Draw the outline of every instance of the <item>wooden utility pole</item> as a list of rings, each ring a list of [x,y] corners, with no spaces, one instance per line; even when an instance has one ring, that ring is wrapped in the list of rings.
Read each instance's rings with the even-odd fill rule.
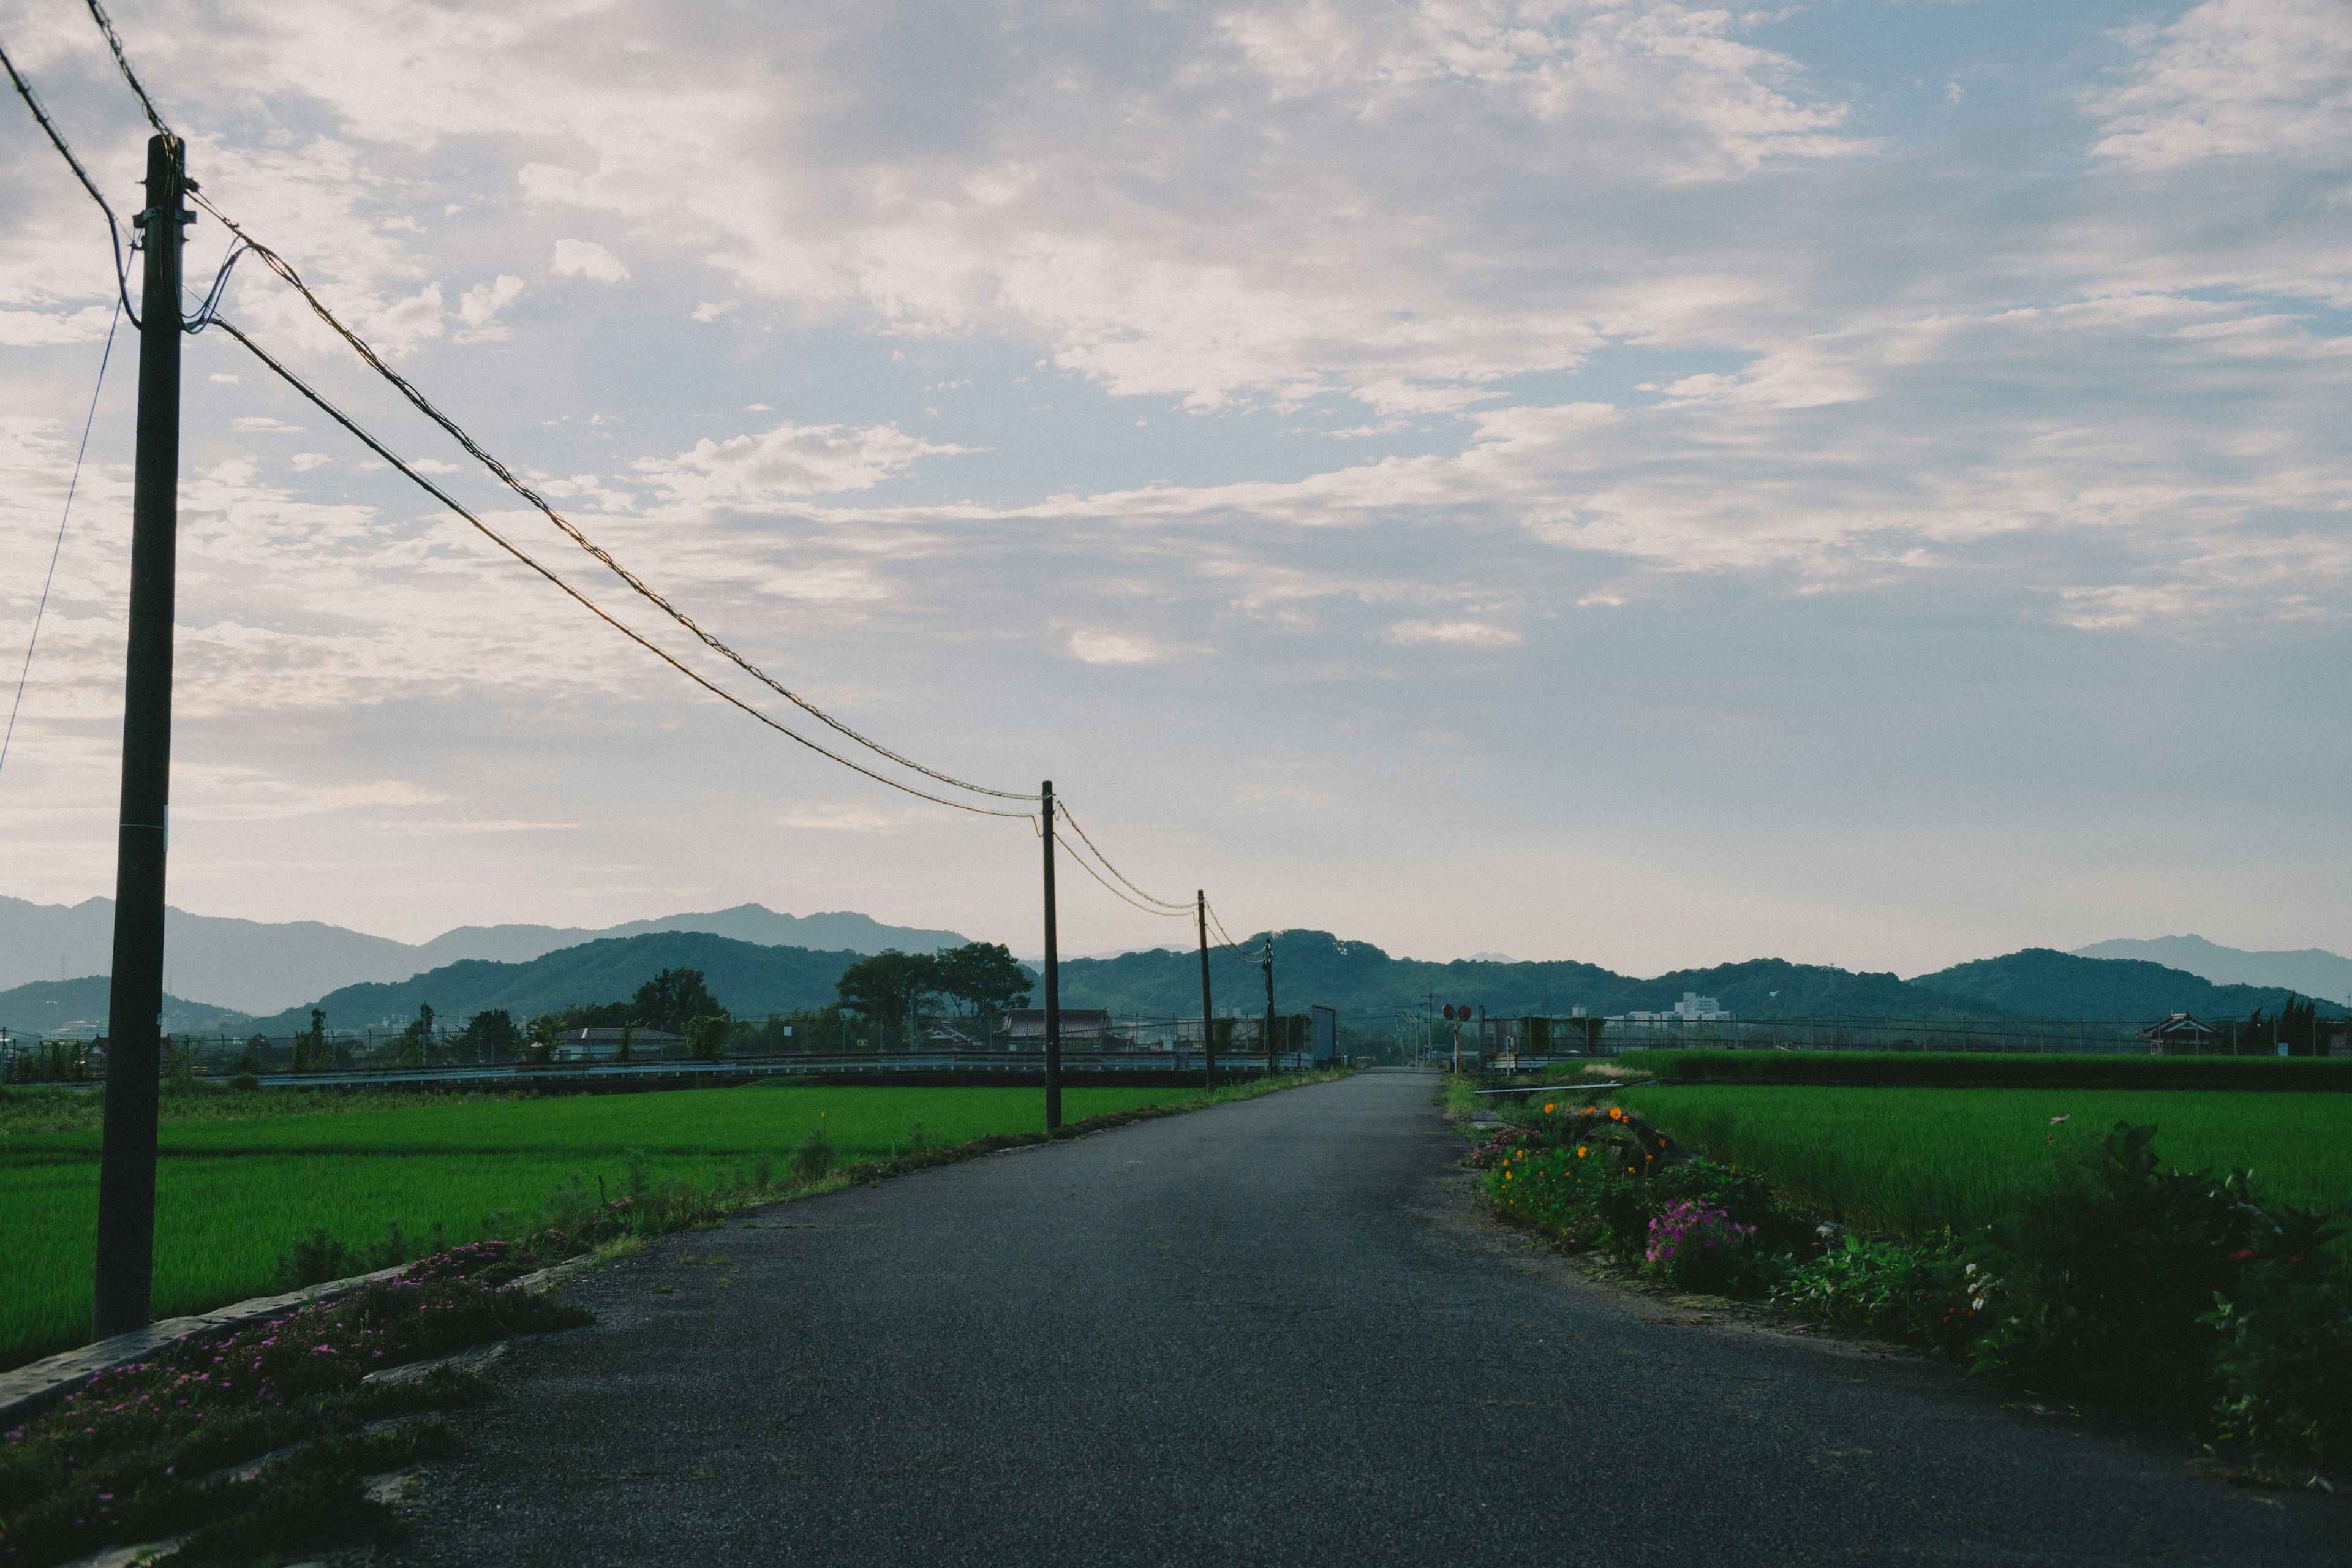
[[[1044,912],[1045,943],[1043,967],[1045,1116],[1047,1132],[1058,1131],[1063,1122],[1055,862],[1055,821],[1052,782],[1047,779],[1041,788],[1044,853]]]
[[[1215,1063],[1209,959],[1206,933],[1206,910],[1204,890],[1196,889],[1196,918],[1198,928],[1204,1059],[1204,1085],[1213,1089],[1215,1084]]]
[[[1266,996],[1265,1026],[1266,1071],[1270,1079],[1277,1070],[1278,1060],[1275,1038],[1275,1000],[1272,964],[1271,930],[1265,936],[1262,962]]]
[[[183,208],[185,182],[183,143],[162,133],[148,142],[147,205],[135,221],[144,249],[130,595],[113,939],[92,1319],[93,1340],[143,1328],[150,1321],[164,939],[165,872],[173,673],[182,321],[181,296],[183,226],[194,216]]]

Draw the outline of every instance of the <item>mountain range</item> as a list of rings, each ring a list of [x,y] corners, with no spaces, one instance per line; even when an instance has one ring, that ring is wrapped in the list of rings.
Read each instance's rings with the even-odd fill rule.
[[[753,902],[718,911],[679,914],[596,929],[526,924],[461,926],[416,945],[313,921],[264,922],[166,910],[167,991],[205,998],[212,1007],[256,1015],[274,1014],[354,983],[394,983],[466,959],[522,963],[558,950],[602,939],[692,930],[763,945],[874,953],[889,947],[925,952],[966,942],[955,932],[885,925],[862,913],[781,914]],[[94,897],[73,906],[47,905],[0,896],[0,988],[110,973],[112,900]]]
[[[2192,973],[2217,984],[2292,988],[2301,994],[2342,1002],[2352,1000],[2352,958],[2317,948],[2289,951],[2246,951],[2216,944],[2198,935],[2140,940],[2116,939],[2074,950],[2075,957],[2142,960]]]
[[[664,967],[698,967],[719,999],[740,1017],[811,1009],[834,1002],[838,974],[859,957],[890,947],[921,952],[964,942],[956,932],[887,926],[856,912],[793,917],[753,904],[591,930],[529,925],[459,927],[426,943],[404,944],[311,921],[272,924],[173,913],[167,933],[174,981],[163,1012],[173,1031],[285,1034],[306,1026],[313,1004],[339,1028],[398,1027],[425,1004],[452,1023],[495,1006],[522,1018],[574,1004],[618,1001]],[[1638,978],[1576,961],[1519,962],[1494,953],[1444,963],[1392,956],[1372,944],[1297,929],[1276,934],[1276,1004],[1287,1013],[1318,1002],[1362,1024],[1446,1002],[1484,1007],[1490,1016],[1670,1010],[1686,991],[1710,996],[1740,1017],[2154,1019],[2179,1010],[2219,1020],[2278,1009],[2292,991],[2318,995],[2323,1016],[2343,1015],[2321,987],[2226,981],[2127,953],[2172,949],[2221,973],[2327,978],[2326,963],[2352,966],[2332,952],[2246,953],[2189,937],[2103,944],[2091,955],[2033,948],[1909,978],[1766,958]],[[1200,1008],[1200,958],[1188,949],[1147,949],[1062,963],[1064,1005],[1160,1016],[1190,1016]],[[0,984],[19,977],[43,949],[103,951],[111,904],[100,899],[68,908],[0,898]],[[109,984],[101,973],[64,980],[30,980],[0,993],[0,1026],[31,1033],[104,1018]],[[1253,1015],[1265,1005],[1255,939],[1211,952],[1216,1007]],[[227,977],[207,1003],[185,999],[189,973]]]

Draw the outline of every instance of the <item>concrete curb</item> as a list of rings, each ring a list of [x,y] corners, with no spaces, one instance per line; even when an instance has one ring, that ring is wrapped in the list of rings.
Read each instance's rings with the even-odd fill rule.
[[[415,1265],[405,1263],[383,1270],[314,1286],[290,1293],[252,1299],[202,1314],[169,1319],[0,1373],[0,1431],[12,1428],[78,1390],[101,1373],[145,1360],[182,1341],[224,1332],[344,1296],[371,1284],[396,1279]],[[593,1254],[583,1254],[512,1281],[508,1289],[544,1289],[593,1259]]]

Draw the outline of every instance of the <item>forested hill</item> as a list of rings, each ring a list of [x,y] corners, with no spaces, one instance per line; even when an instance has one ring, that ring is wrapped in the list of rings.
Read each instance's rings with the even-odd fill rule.
[[[324,1011],[331,1030],[402,1026],[425,1004],[454,1026],[478,1011],[502,1007],[520,1023],[541,1012],[625,999],[664,968],[687,967],[700,970],[712,994],[739,1019],[822,1006],[837,1002],[835,981],[862,953],[757,944],[698,932],[679,931],[600,940],[551,952],[522,963],[467,959],[397,983],[352,984],[331,992],[319,1001],[255,1022],[256,1030],[278,1036],[308,1027],[310,1005]]]
[[[0,992],[0,1026],[18,1034],[37,1035],[63,1031],[68,1025],[81,1023],[101,1024],[110,1015],[111,981],[105,975],[93,975],[61,981],[35,981]],[[242,1031],[250,1022],[247,1016],[233,1009],[184,999],[166,993],[162,999],[162,1019],[166,1031],[205,1035],[218,1029]]]
[[[1292,930],[1275,935],[1276,1005],[1286,1013],[1320,1003],[1361,1026],[1434,1001],[1486,1008],[1490,1016],[1670,1010],[1685,991],[1712,996],[1740,1017],[2155,1019],[2182,1009],[2208,1018],[2243,1017],[2258,1005],[2273,1013],[2288,993],[2245,986],[2216,986],[2193,974],[2142,962],[2084,959],[2040,949],[1961,965],[1913,980],[1767,958],[1640,979],[1580,962],[1412,961],[1315,930]],[[758,944],[699,932],[659,932],[586,942],[520,963],[465,960],[398,983],[345,985],[318,1002],[334,1029],[399,1026],[425,1004],[454,1025],[483,1008],[505,1008],[520,1022],[537,1013],[625,998],[665,967],[699,968],[712,994],[738,1018],[832,1005],[837,978],[861,953]],[[1064,1005],[1163,1017],[1197,1016],[1202,1002],[1197,952],[1162,950],[1066,962],[1060,968]],[[1264,978],[1253,945],[1243,955],[1220,946],[1211,953],[1214,1007],[1252,1016],[1265,1007]],[[308,1026],[308,1005],[255,1021],[251,1027],[278,1036]],[[2323,1016],[2341,1016],[2342,1008],[2322,1002]]]
[[[2195,973],[2141,960],[2085,958],[2048,949],[2027,949],[2000,957],[1971,962],[1916,978],[1912,984],[1980,997],[2013,1013],[2045,1018],[2103,1020],[2160,1019],[2174,1012],[2188,1012],[2205,1020],[2244,1019],[2257,1007],[2274,1015],[2292,994],[2286,989],[2240,984],[2218,985]],[[2324,999],[2315,1004],[2320,1016],[2341,1017],[2346,1009]]]
[[[1579,962],[1419,961],[1391,957],[1369,942],[1340,941],[1328,932],[1293,929],[1275,935],[1276,1005],[1285,1013],[1323,1004],[1355,1020],[1421,1007],[1433,993],[1437,1003],[1482,1006],[1496,1017],[1543,1012],[1564,1015],[1578,1007],[1597,1016],[1671,1008],[1686,991],[1717,997],[1723,1006],[1747,1017],[1855,1016],[1938,1017],[1999,1016],[2000,1007],[1881,974],[1765,959],[1685,971],[1643,980]],[[1061,997],[1066,1005],[1160,1016],[1192,1016],[1200,1010],[1198,953],[1163,950],[1061,964]],[[1253,1014],[1265,1006],[1264,980],[1251,940],[1246,959],[1221,947],[1211,953],[1214,1006]]]

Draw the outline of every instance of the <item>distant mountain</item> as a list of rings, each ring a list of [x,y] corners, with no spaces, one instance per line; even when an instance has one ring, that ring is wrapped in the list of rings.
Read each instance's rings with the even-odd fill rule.
[[[590,941],[661,931],[697,931],[757,943],[876,952],[893,946],[914,952],[962,944],[966,939],[951,931],[893,927],[852,911],[793,916],[747,904],[719,911],[674,915],[600,929],[522,925],[457,928],[422,944],[410,944],[314,921],[270,923],[166,911],[167,987],[221,998],[226,1005],[251,1013],[268,1013],[356,982],[391,983],[467,958],[517,963]],[[47,905],[0,896],[0,986],[110,973],[113,901],[97,897],[72,906]]]
[[[1672,973],[1632,986],[1608,1003],[1607,1013],[1671,1010],[1685,991],[1716,997],[1723,1008],[1745,1018],[1802,1017],[1890,1017],[1939,1019],[1999,1017],[2003,1010],[2000,1005],[1922,981],[1906,982],[1890,973],[1851,972],[1832,966],[1798,964],[1774,958]]]
[[[2122,939],[2105,942],[2074,951],[2074,956],[2098,959],[2131,959],[2155,963],[2193,973],[2217,984],[2241,984],[2272,988],[2290,988],[2305,995],[2343,1002],[2352,999],[2352,958],[2317,948],[2291,951],[2248,951],[2220,945],[2198,935],[2142,940]]]
[[[1580,1006],[1593,1016],[1671,1008],[1686,990],[1717,997],[1724,1006],[1748,1017],[1852,1016],[1934,1017],[1999,1016],[1998,1007],[1883,975],[1766,959],[1675,973],[1645,981],[1578,962],[1420,961],[1392,957],[1369,942],[1344,942],[1324,931],[1294,929],[1274,935],[1276,1006],[1285,1013],[1323,1004],[1356,1022],[1421,1009],[1430,1001],[1485,1007],[1493,1017],[1547,1012],[1564,1015]],[[1074,960],[1060,966],[1061,994],[1064,1005],[1164,1016],[1197,1015],[1201,1004],[1198,954],[1154,950],[1102,960]],[[1222,947],[1211,951],[1211,975],[1215,1008],[1254,1015],[1265,1008],[1264,977],[1255,955],[1240,956]]]
[[[454,1026],[487,1008],[504,1008],[520,1023],[541,1012],[558,1011],[569,1005],[627,1000],[641,984],[667,967],[699,968],[713,995],[739,1019],[837,1002],[835,981],[863,954],[854,951],[815,952],[803,948],[761,945],[698,932],[674,931],[599,940],[543,954],[521,963],[467,959],[393,984],[364,983],[339,988],[310,1003],[255,1021],[255,1030],[278,1036],[308,1027],[310,1005],[324,1011],[330,1029],[400,1028],[425,1004]]]
[[[0,992],[0,1026],[17,1035],[64,1035],[75,1033],[104,1033],[110,1007],[110,980],[105,976],[87,976],[66,981],[36,981]],[[167,1033],[206,1034],[221,1029],[246,1031],[252,1020],[236,1010],[185,1000],[167,994],[163,998],[162,1019]]]
[[[2215,984],[2198,974],[2139,960],[2085,958],[2048,949],[2027,949],[2000,957],[1971,962],[1915,978],[1913,984],[1987,1001],[2012,1014],[2042,1019],[2156,1020],[2182,1010],[2205,1019],[2243,1018],[2258,1006],[2273,1013],[2291,994],[2287,988]],[[2324,1016],[2342,1016],[2344,1007],[2320,1001],[2319,1011]]]

